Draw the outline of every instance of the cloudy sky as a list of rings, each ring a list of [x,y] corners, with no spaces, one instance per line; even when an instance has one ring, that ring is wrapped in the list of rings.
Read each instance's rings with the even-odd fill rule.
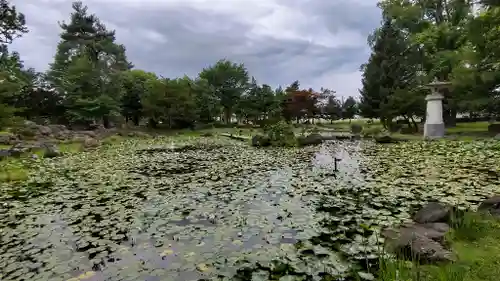
[[[274,85],[287,85],[298,79],[303,87],[321,88],[326,87],[335,90],[342,96],[357,95],[360,82],[359,66],[366,61],[369,54],[366,38],[379,23],[381,14],[376,6],[377,0],[84,0],[90,12],[94,13],[111,29],[116,29],[118,42],[126,45],[128,57],[136,67],[168,77],[175,77],[185,75],[194,76],[203,68],[222,58],[245,64],[250,72],[259,82]],[[68,20],[71,9],[71,0],[10,0],[26,17],[30,32],[13,43],[12,48],[19,51],[26,65],[41,71],[46,69],[54,54],[60,30],[57,21]]]

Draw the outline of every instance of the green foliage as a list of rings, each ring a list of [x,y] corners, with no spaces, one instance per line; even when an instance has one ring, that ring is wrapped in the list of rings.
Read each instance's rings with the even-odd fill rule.
[[[380,118],[384,126],[388,126],[392,119],[398,116],[422,116],[424,111],[424,101],[422,95],[416,95],[414,89],[417,88],[418,80],[416,74],[418,70],[418,52],[405,37],[403,33],[394,22],[392,18],[385,18],[383,26],[376,30],[372,37],[372,53],[367,64],[362,67],[363,71],[361,98],[359,107],[361,115],[368,118]]]
[[[16,10],[16,7],[12,5],[6,0],[0,0],[0,12],[1,16],[0,33],[0,44],[10,44],[15,38],[19,37],[23,34],[28,32],[24,15]]]
[[[297,140],[294,133],[294,127],[291,125],[283,121],[280,121],[275,124],[273,124],[265,128],[265,132],[271,142],[272,146],[287,147],[293,147],[297,145]]]
[[[357,116],[358,110],[358,104],[354,97],[350,96],[344,101],[344,102],[342,105],[342,117],[345,119],[351,119],[355,117],[356,114]]]
[[[213,89],[224,111],[225,121],[228,125],[231,121],[231,117],[237,104],[238,104],[244,92],[248,89],[249,79],[248,71],[243,64],[237,64],[227,60],[219,60],[216,64],[202,70],[199,75],[199,78],[206,80]]]
[[[94,14],[88,14],[87,7],[78,1],[73,3],[73,12],[69,23],[59,24],[62,29],[61,40],[58,46],[56,55],[48,73],[48,79],[56,88],[60,92],[68,93],[65,103],[67,110],[67,118],[77,123],[92,123],[102,120],[105,126],[109,125],[109,118],[117,115],[120,111],[120,103],[121,97],[124,92],[121,72],[128,70],[131,66],[125,55],[125,48],[115,43],[114,31],[109,31]]]

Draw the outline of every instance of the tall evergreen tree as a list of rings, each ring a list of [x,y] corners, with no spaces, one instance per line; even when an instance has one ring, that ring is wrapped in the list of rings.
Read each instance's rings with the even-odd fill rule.
[[[62,29],[61,40],[58,45],[56,55],[48,73],[49,78],[59,92],[65,93],[67,111],[69,119],[78,122],[89,123],[102,120],[106,128],[109,124],[109,117],[118,114],[120,110],[119,106],[123,89],[121,72],[130,69],[131,65],[127,60],[124,46],[115,43],[115,32],[107,29],[94,14],[89,14],[87,7],[83,5],[81,1],[73,2],[73,10],[71,14],[69,23],[64,22],[59,25]]]
[[[409,90],[415,81],[417,69],[411,60],[415,58],[415,54],[414,49],[409,46],[402,32],[393,24],[393,20],[386,17],[382,27],[375,31],[373,35],[370,39],[371,43],[372,53],[367,64],[362,66],[363,74],[362,83],[363,87],[360,92],[361,96],[359,107],[361,115],[368,118],[380,118],[385,127],[390,125],[391,120],[399,114],[398,107],[391,102],[391,98],[405,90]]]

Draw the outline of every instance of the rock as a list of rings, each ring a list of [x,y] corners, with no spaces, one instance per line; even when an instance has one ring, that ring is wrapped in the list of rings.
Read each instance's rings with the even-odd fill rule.
[[[15,144],[18,140],[18,139],[16,136],[16,135],[9,133],[0,133],[0,144],[5,145],[11,145]]]
[[[88,127],[89,130],[94,131],[104,130],[105,129],[103,125],[101,124],[90,124]]]
[[[393,143],[397,141],[394,139],[389,135],[385,134],[386,135],[379,135],[374,137],[374,140],[378,143],[384,144],[389,143]]]
[[[50,127],[46,126],[38,126],[38,132],[39,134],[44,136],[48,136],[52,135],[52,129]]]
[[[36,128],[37,126],[37,124],[35,122],[27,120],[25,120],[23,124],[25,127],[32,128]]]
[[[496,140],[500,140],[500,134],[496,134],[494,138]]]
[[[0,149],[0,160],[5,159],[5,158],[10,157],[10,151],[7,149]]]
[[[63,125],[54,124],[46,126],[50,128],[53,134],[60,134],[62,132],[67,132],[68,130],[66,126],[64,125]]]
[[[361,125],[357,124],[351,124],[351,133],[354,134],[359,134],[363,131],[363,127]]]
[[[445,222],[449,221],[451,213],[451,207],[440,203],[435,202],[431,202],[418,211],[414,216],[414,221],[418,223],[423,223]]]
[[[81,134],[84,134],[82,135],[87,136],[91,138],[97,138],[97,133],[94,131],[82,131]]]
[[[314,133],[305,137],[301,137],[297,138],[298,143],[300,146],[317,145],[323,143],[323,138],[320,134],[316,134]]]
[[[488,127],[488,132],[492,134],[499,134],[500,132],[500,123],[493,123],[495,124],[490,124]]]
[[[445,237],[446,234],[449,229],[449,225],[442,223],[431,223],[427,224],[409,224],[401,226],[399,229],[388,229],[383,231],[382,234],[386,239],[386,246],[389,251],[409,259],[413,259],[417,258],[421,261],[430,262],[451,261],[455,261],[455,255],[444,247]]]
[[[257,147],[265,147],[271,145],[271,143],[269,137],[262,135],[254,135],[251,140],[252,146]]]
[[[52,158],[57,157],[62,155],[62,154],[57,147],[58,146],[52,145],[46,145],[46,147],[44,151],[44,158]]]
[[[95,148],[99,146],[100,144],[98,140],[90,137],[86,137],[83,143],[83,147],[86,148]]]
[[[493,215],[498,216],[500,216],[500,195],[496,195],[485,200],[479,205],[478,210],[480,211],[484,211],[488,212]]]

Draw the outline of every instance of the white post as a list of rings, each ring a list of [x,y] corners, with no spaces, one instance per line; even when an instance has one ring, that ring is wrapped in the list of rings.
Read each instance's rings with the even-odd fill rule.
[[[445,126],[443,120],[443,108],[442,101],[444,98],[444,96],[438,92],[436,88],[432,88],[432,94],[426,96],[427,105],[426,108],[426,119],[424,129],[424,138],[428,138],[432,139],[444,137],[445,131]]]

